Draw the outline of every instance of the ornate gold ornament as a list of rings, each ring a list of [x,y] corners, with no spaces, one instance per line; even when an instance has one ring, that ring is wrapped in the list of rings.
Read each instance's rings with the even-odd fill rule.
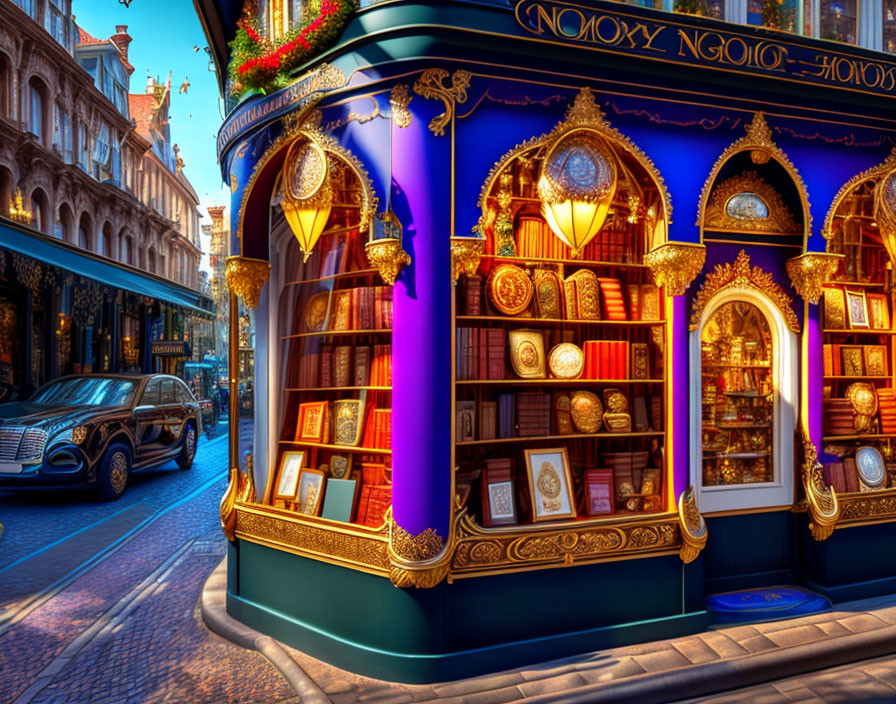
[[[840,515],[836,525],[837,528],[887,521],[893,521],[896,517],[896,488],[883,490],[865,492],[848,496],[837,497],[840,508]]]
[[[751,161],[758,165],[766,163],[773,158],[785,169],[797,188],[803,207],[803,233],[811,232],[811,215],[807,189],[798,171],[789,158],[774,142],[771,131],[762,112],[756,112],[747,127],[745,136],[737,140],[727,147],[717,159],[706,180],[702,189],[699,200],[696,225],[700,226],[702,234],[710,193],[723,166],[735,154],[746,151],[750,153]]]
[[[269,261],[237,256],[233,256],[226,259],[225,272],[225,278],[228,288],[236,294],[248,308],[255,309],[259,305],[261,292],[268,279],[270,272],[270,265]]]
[[[325,152],[313,137],[297,138],[290,147],[281,170],[281,182],[282,194],[281,205],[286,219],[298,241],[303,254],[303,261],[307,262],[329,218],[333,200],[333,193],[330,177],[330,166]]]
[[[411,98],[408,86],[404,84],[396,84],[392,89],[390,95],[390,100],[392,119],[395,124],[400,128],[407,128],[411,123],[411,114],[408,108]]]
[[[414,84],[414,91],[424,98],[441,100],[445,107],[445,111],[431,120],[429,128],[435,136],[444,136],[445,128],[453,118],[456,104],[463,103],[467,100],[467,89],[470,84],[471,72],[463,70],[458,70],[451,74],[445,69],[427,69]],[[445,83],[450,74],[450,83]]]
[[[794,287],[799,295],[806,301],[813,304],[818,304],[822,295],[824,283],[832,279],[844,255],[822,252],[809,252],[786,261],[786,269]]]
[[[455,285],[461,274],[471,277],[476,275],[485,246],[486,241],[485,237],[450,237],[453,278]]]
[[[896,171],[896,146],[884,161],[877,165],[861,172],[850,179],[841,187],[835,196],[825,218],[822,233],[823,237],[830,242],[833,237],[833,220],[844,200],[859,186],[863,183],[871,180],[882,181],[885,175]],[[877,204],[877,190],[875,190],[875,204]],[[830,243],[827,248],[830,250]]]
[[[10,205],[9,216],[14,221],[27,225],[31,223],[33,219],[33,212],[25,206],[23,196],[20,188],[16,188],[14,196]]]
[[[722,230],[749,231],[778,234],[800,234],[800,229],[779,193],[755,172],[746,172],[730,178],[714,187],[703,218],[704,229]]]
[[[817,459],[817,450],[804,426],[802,432],[804,459],[802,474],[803,487],[805,492],[810,520],[809,528],[813,538],[817,541],[826,540],[837,526],[840,515],[840,507],[838,498],[833,488],[826,487],[822,474],[822,465]]]
[[[12,265],[19,283],[26,287],[35,299],[39,298],[44,281],[44,270],[41,264],[36,260],[13,251],[12,256]]]
[[[695,494],[693,486],[689,486],[679,497],[678,504],[678,513],[682,539],[682,544],[679,554],[683,563],[687,564],[695,560],[706,544],[708,536],[706,524],[696,505]]]
[[[443,540],[433,529],[429,528],[415,536],[400,527],[391,516],[391,508],[388,520],[390,541],[389,546],[389,556],[391,561],[390,578],[394,586],[401,588],[432,588],[444,580],[449,574],[454,543],[453,537],[446,546]]]
[[[236,515],[236,508],[238,503],[244,504],[256,502],[256,498],[250,463],[249,471],[242,473],[235,467],[231,469],[229,482],[220,503],[220,518],[222,529],[227,539],[231,542],[235,541]]]
[[[771,274],[758,267],[750,267],[750,257],[742,249],[734,262],[717,265],[712,273],[708,274],[694,301],[690,321],[690,330],[696,330],[699,326],[703,310],[712,298],[721,292],[729,289],[742,290],[754,289],[768,297],[780,310],[789,328],[797,334],[800,330],[798,320],[791,306],[792,300],[778,285]]]
[[[650,159],[629,138],[610,126],[601,109],[596,103],[591,88],[585,87],[577,94],[564,119],[550,132],[525,141],[512,148],[494,164],[483,184],[478,203],[481,215],[474,231],[484,235],[487,227],[494,222],[494,214],[490,212],[489,198],[493,198],[494,185],[516,159],[529,160],[538,150],[548,150],[565,136],[573,133],[594,135],[616,155],[624,153],[637,162],[650,176],[660,195],[661,202],[646,204],[647,224],[652,243],[657,244],[666,240],[666,227],[671,221],[672,207],[670,197],[662,175]],[[619,173],[631,185],[631,176]]]
[[[703,268],[706,256],[706,246],[701,244],[678,242],[665,242],[647,252],[644,258],[644,263],[650,268],[653,279],[656,285],[664,288],[667,294],[673,296],[683,295],[688,287]]]
[[[370,266],[378,270],[383,281],[389,286],[393,286],[398,275],[403,267],[410,265],[412,260],[409,254],[403,250],[401,240],[397,238],[383,238],[369,241],[365,245],[365,252]]]

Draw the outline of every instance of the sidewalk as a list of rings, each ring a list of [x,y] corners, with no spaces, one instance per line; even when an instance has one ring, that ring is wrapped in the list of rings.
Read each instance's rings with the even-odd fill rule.
[[[262,636],[229,617],[224,608],[224,562],[210,576],[202,595],[202,613],[208,628],[245,647],[266,648],[265,656],[277,667],[305,702],[331,702],[338,704],[353,702],[426,702],[478,704],[565,702],[637,702],[641,704],[688,699],[896,652],[896,595],[837,604],[832,611],[784,621],[723,628],[686,637],[590,653],[455,682],[427,685],[403,685],[362,677],[334,667]]]

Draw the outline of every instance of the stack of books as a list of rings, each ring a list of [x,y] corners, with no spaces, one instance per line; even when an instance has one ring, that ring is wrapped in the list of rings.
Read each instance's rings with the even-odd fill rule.
[[[550,436],[551,397],[550,393],[536,392],[519,392],[516,397],[518,433],[520,437]]]
[[[625,341],[584,341],[584,366],[582,378],[589,379],[629,379],[628,363],[629,357],[629,343]]]
[[[460,380],[491,379],[504,379],[506,375],[506,331],[498,328],[456,328],[455,362],[456,378]]]

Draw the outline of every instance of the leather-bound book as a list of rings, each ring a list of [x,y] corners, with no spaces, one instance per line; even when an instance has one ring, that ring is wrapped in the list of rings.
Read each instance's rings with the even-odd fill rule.
[[[608,320],[617,321],[623,321],[627,319],[621,285],[619,279],[599,277],[600,291],[604,306],[604,318]]]
[[[380,330],[384,328],[383,309],[383,294],[385,287],[381,286],[376,286],[374,290],[374,325],[375,329]]]
[[[846,487],[846,491],[851,492],[858,492],[860,488],[856,462],[853,457],[843,459],[843,463],[844,482]]]
[[[492,440],[496,438],[497,432],[497,403],[484,401],[480,403],[479,416],[479,440]]]
[[[464,315],[471,316],[480,316],[483,314],[482,309],[482,277],[477,275],[472,277],[462,277],[462,282],[463,305]]]
[[[633,399],[632,408],[633,430],[637,432],[645,432],[649,430],[649,423],[645,398],[638,396]]]
[[[832,344],[823,344],[823,375],[829,376],[834,374],[833,367],[833,361]]]
[[[355,357],[354,368],[354,386],[368,386],[370,379],[370,358],[371,352],[370,347],[367,346],[355,347],[354,353]]]
[[[564,297],[566,316],[567,320],[579,320],[579,314],[577,296],[577,286],[575,281],[567,278],[564,282]]]
[[[663,421],[662,398],[658,396],[653,396],[650,400],[650,407],[651,427],[654,432],[659,432],[663,430]]]
[[[551,399],[550,394],[539,392],[522,392],[517,394],[517,408],[516,413],[519,432],[520,437],[550,436],[550,409]]]
[[[830,464],[831,479],[832,485],[836,492],[842,493],[847,491],[846,486],[845,474],[843,464],[842,462],[836,462]]]
[[[609,379],[613,378],[611,375],[611,353],[609,341],[598,341],[599,358],[597,379]]]
[[[333,386],[340,387],[350,386],[352,378],[352,365],[351,361],[352,353],[352,347],[348,345],[341,345],[334,348],[333,365]]]
[[[328,387],[333,386],[333,373],[334,355],[332,345],[324,345],[321,347],[320,364],[320,373],[319,386],[324,387]],[[310,386],[318,386],[316,380],[311,380]]]
[[[879,412],[881,432],[885,434],[896,434],[896,392],[891,388],[886,388],[877,390],[879,406]]]
[[[614,501],[613,492],[613,471],[609,469],[587,469],[584,474],[586,512],[590,516],[605,515],[614,513],[613,505]]]
[[[374,329],[374,292],[373,287],[367,286],[359,289],[360,320],[358,329],[365,330],[369,330]]]
[[[393,291],[392,287],[384,287],[383,296],[383,328],[391,330],[393,325]]]
[[[506,367],[506,330],[499,328],[489,328],[487,331],[487,351],[488,363],[487,376],[482,378],[495,379],[505,379],[507,370]]]
[[[640,320],[640,295],[641,289],[639,284],[633,283],[627,283],[625,286],[630,314],[630,319],[634,321]]]
[[[842,366],[841,344],[831,344],[832,360],[832,367],[833,375],[838,376],[843,375]]]
[[[498,438],[507,438],[516,437],[515,404],[514,394],[511,393],[499,394],[498,401]]]
[[[477,373],[476,378],[481,380],[488,379],[488,370],[489,364],[488,353],[489,349],[488,344],[488,337],[489,329],[485,328],[476,328]]]

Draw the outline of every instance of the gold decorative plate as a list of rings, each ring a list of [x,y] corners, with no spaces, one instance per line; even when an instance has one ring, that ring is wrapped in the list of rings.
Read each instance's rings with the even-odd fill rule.
[[[602,423],[603,406],[597,395],[589,391],[577,391],[572,394],[570,402],[570,410],[573,422],[579,431],[585,433],[595,433],[599,431]]]
[[[533,274],[538,318],[559,319],[563,317],[563,289],[562,280],[557,272],[544,269],[537,269]]]
[[[487,280],[487,288],[491,302],[497,310],[505,315],[516,316],[526,311],[531,303],[534,291],[534,285],[523,269],[509,264],[502,264],[494,269]]]
[[[322,330],[326,320],[330,294],[329,290],[313,294],[308,300],[305,306],[303,319],[305,332],[316,332]]]
[[[516,374],[522,378],[545,378],[545,359],[543,334],[539,331],[529,330],[510,330],[509,335],[510,353],[512,366]]]
[[[582,373],[584,366],[584,355],[582,349],[572,343],[562,343],[555,346],[549,354],[548,363],[549,368],[554,377],[561,379],[574,379],[579,377]]]
[[[856,413],[869,416],[873,415],[877,412],[878,404],[877,397],[873,386],[867,383],[860,382],[851,384],[846,391],[846,396]]]
[[[628,413],[628,401],[626,396],[617,388],[611,388],[603,391],[605,405],[608,413]]]

